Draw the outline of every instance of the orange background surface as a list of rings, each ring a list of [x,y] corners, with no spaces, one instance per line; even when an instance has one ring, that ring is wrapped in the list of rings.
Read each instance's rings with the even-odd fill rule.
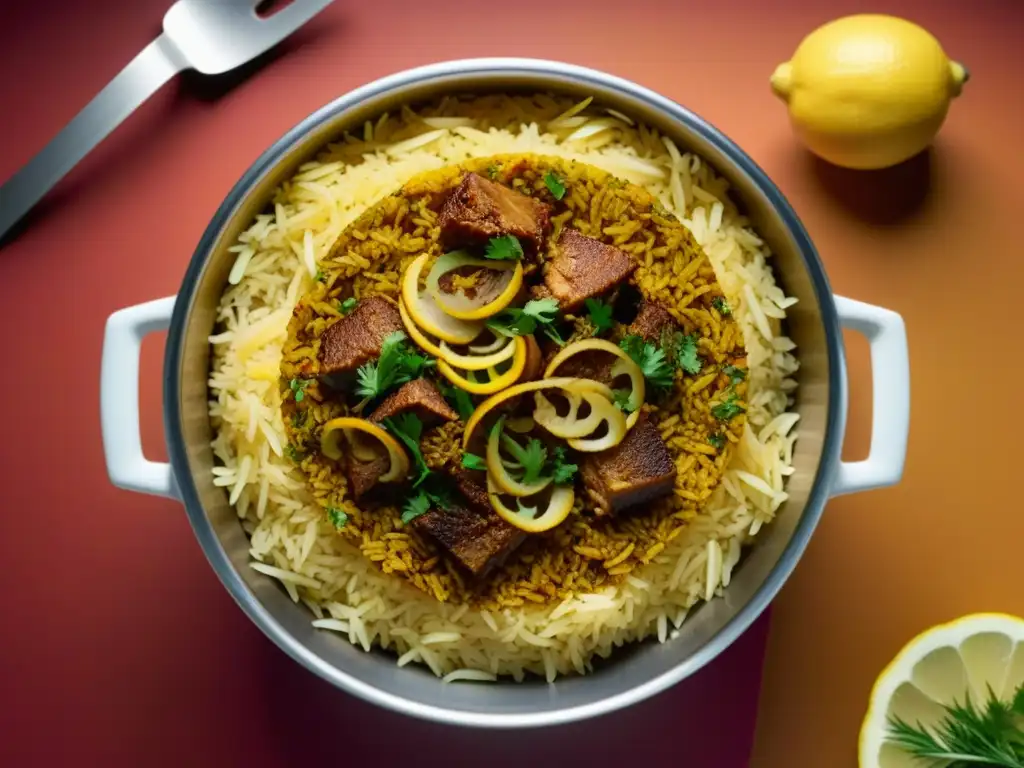
[[[188,74],[164,88],[79,166],[33,214],[18,239],[0,249],[0,323],[6,332],[0,391],[5,427],[0,479],[0,556],[4,564],[0,765],[32,764],[265,765],[355,755],[382,761],[485,760],[491,765],[651,762],[671,754],[674,764],[713,768],[815,768],[856,765],[856,733],[874,676],[906,640],[929,624],[981,609],[1024,613],[1019,554],[1024,514],[1012,494],[1024,418],[1015,398],[1020,378],[1019,287],[1024,276],[1021,218],[1024,207],[1024,2],[909,0],[897,2],[665,2],[661,0],[487,3],[336,0],[332,7],[261,63],[238,76],[207,80]],[[837,293],[894,309],[906,319],[911,352],[912,420],[905,481],[897,488],[832,501],[808,551],[773,607],[753,758],[749,758],[766,623],[762,621],[708,669],[659,698],[600,722],[524,735],[455,732],[383,713],[331,690],[275,650],[233,605],[206,564],[177,504],[116,491],[107,484],[99,442],[97,381],[103,321],[114,309],[174,293],[199,236],[222,197],[256,156],[293,124],[334,97],[379,76],[431,61],[493,54],[553,58],[606,70],[662,92],[710,120],[747,150],[789,196],[817,244]],[[768,91],[767,76],[815,25],[863,9],[903,14],[928,27],[973,74],[932,151],[900,168],[873,174],[844,173],[813,160],[794,143],[784,110]],[[0,180],[16,170],[154,36],[168,0],[39,0],[0,7]],[[870,372],[864,343],[850,336],[851,404],[845,456],[863,457],[869,441]],[[142,392],[144,441],[152,458],[163,457],[159,393],[160,342],[144,349]]]

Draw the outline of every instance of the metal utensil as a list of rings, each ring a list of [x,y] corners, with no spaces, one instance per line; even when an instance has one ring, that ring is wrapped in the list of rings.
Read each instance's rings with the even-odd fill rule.
[[[260,17],[256,11],[262,0],[178,0],[166,13],[163,20],[163,33],[138,54],[50,143],[0,188],[0,238],[91,150],[152,94],[179,72],[190,69],[209,75],[227,72],[255,58],[289,35],[329,4],[333,0],[296,0],[270,16]]]

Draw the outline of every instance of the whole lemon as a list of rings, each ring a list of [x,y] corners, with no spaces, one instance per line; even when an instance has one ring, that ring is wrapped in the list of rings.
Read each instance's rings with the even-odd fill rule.
[[[945,119],[951,99],[959,95],[969,73],[962,65],[949,59],[935,37],[911,21],[887,15],[865,14],[842,17],[819,27],[802,40],[791,60],[778,66],[770,79],[774,92],[787,103],[791,122],[797,135],[812,152],[835,165],[857,169],[875,169],[894,165],[919,153],[930,145]]]

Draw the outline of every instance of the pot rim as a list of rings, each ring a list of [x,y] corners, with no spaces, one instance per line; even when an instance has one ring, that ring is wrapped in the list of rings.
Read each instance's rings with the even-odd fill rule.
[[[833,294],[818,253],[791,205],[767,175],[737,144],[692,111],[637,83],[594,69],[549,60],[528,58],[474,58],[450,60],[397,72],[378,79],[338,97],[300,121],[260,155],[228,193],[205,230],[189,263],[174,308],[166,344],[163,379],[165,435],[175,482],[198,541],[223,585],[256,626],[289,656],[329,683],[372,704],[403,714],[444,724],[492,728],[520,728],[565,724],[612,712],[652,697],[699,670],[730,645],[762,614],[795,568],[821,516],[839,466],[847,398],[842,333]],[[820,307],[827,347],[830,388],[820,463],[801,518],[768,577],[728,623],[683,662],[627,690],[588,703],[539,713],[483,713],[419,703],[374,687],[325,662],[286,631],[254,595],[229,560],[204,509],[192,475],[181,429],[181,373],[185,334],[199,280],[216,243],[241,202],[304,138],[318,127],[364,101],[419,84],[466,77],[515,76],[551,77],[553,87],[567,82],[619,92],[682,124],[714,146],[765,195],[800,251]]]

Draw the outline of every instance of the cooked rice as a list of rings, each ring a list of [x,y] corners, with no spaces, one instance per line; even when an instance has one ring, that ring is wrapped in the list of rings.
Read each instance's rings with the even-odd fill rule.
[[[312,619],[338,622],[321,626],[368,650],[375,644],[395,651],[399,664],[420,663],[447,679],[524,678],[529,672],[545,677],[590,671],[593,660],[609,656],[617,645],[644,638],[669,639],[698,601],[722,593],[745,545],[786,500],[784,481],[790,473],[797,415],[788,412],[797,368],[793,343],[782,334],[785,311],[793,302],[773,281],[769,250],[728,198],[727,183],[695,155],[680,152],[667,137],[585,104],[539,95],[483,97],[467,101],[448,97],[418,113],[409,108],[364,124],[361,136],[344,136],[277,190],[272,213],[261,214],[238,240],[235,265],[219,308],[210,385],[215,454],[222,464],[213,480],[228,492],[251,542],[252,566],[279,579],[291,598],[311,607]],[[744,337],[750,371],[747,422],[718,488],[701,513],[618,583],[549,603],[488,610],[439,601],[373,565],[359,549],[339,536],[307,492],[305,479],[289,458],[276,377],[292,307],[314,285],[308,259],[322,260],[344,228],[366,209],[419,173],[473,158],[521,152],[577,159],[646,188],[691,231],[711,260]],[[580,138],[579,130],[600,119],[590,135]]]

